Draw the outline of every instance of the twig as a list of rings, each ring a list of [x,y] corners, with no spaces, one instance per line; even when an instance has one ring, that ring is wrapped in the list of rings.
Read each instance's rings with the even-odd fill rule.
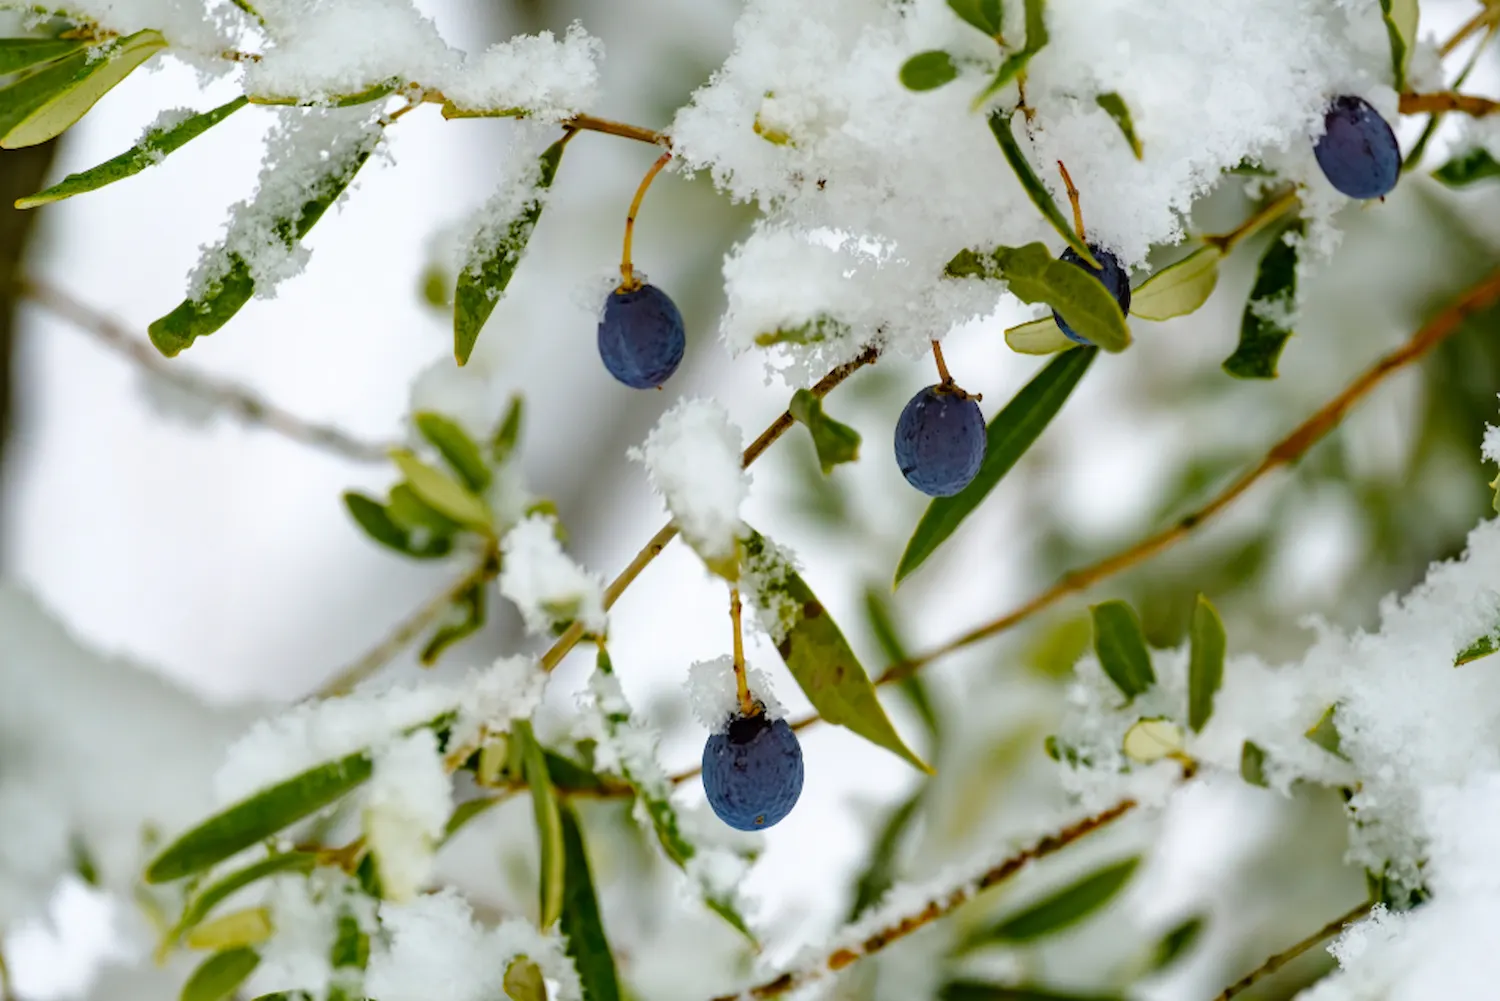
[[[1399,99],[1399,111],[1403,114],[1417,114],[1455,111],[1475,117],[1482,117],[1500,111],[1500,101],[1482,97],[1451,92],[1430,93],[1402,93]]]
[[[438,620],[446,610],[476,584],[486,582],[498,573],[499,565],[493,545],[472,568],[402,621],[389,636],[341,671],[319,689],[316,696],[323,698],[345,695],[359,683],[390,660],[422,632]]]
[[[1215,247],[1222,254],[1227,255],[1241,242],[1253,235],[1270,222],[1298,203],[1298,194],[1294,188],[1285,192],[1253,214],[1233,230],[1227,233],[1202,237],[1202,241],[1207,245]]]
[[[1467,39],[1475,31],[1483,27],[1500,21],[1500,5],[1491,0],[1486,0],[1482,9],[1456,31],[1440,48],[1439,53],[1441,57],[1446,57]]]
[[[390,445],[360,440],[336,428],[308,421],[266,401],[242,385],[200,374],[175,362],[168,362],[148,343],[132,334],[114,319],[48,283],[35,279],[21,279],[16,283],[17,292],[85,332],[153,377],[159,378],[184,391],[211,402],[246,425],[262,427],[295,442],[362,463],[386,463]]]
[[[1125,800],[1101,813],[1083,820],[1038,842],[986,871],[971,883],[929,903],[917,913],[906,916],[851,946],[839,948],[813,965],[784,973],[777,978],[737,993],[720,996],[712,1001],[734,1001],[747,997],[763,999],[781,995],[850,965],[860,959],[873,954],[954,911],[981,892],[1002,882],[1032,862],[1054,853],[1125,815],[1135,807],[1135,801]]]
[[[939,341],[935,339],[931,341],[933,357],[938,371],[941,386],[948,387],[953,385],[954,380],[947,366]]]
[[[1282,952],[1269,957],[1261,965],[1218,995],[1214,1001],[1228,1001],[1263,978],[1275,972],[1304,953],[1318,943],[1340,932],[1344,926],[1365,916],[1373,906],[1373,902],[1366,901],[1317,931],[1312,935]]]
[[[679,533],[674,523],[668,523],[642,548],[622,572],[606,588],[603,595],[603,607],[608,610],[638,576]],[[879,355],[878,349],[871,347],[851,361],[832,370],[809,391],[820,400],[861,368],[875,362]],[[742,467],[749,467],[783,434],[794,425],[794,420],[789,411],[783,411],[742,454]],[[540,666],[545,671],[553,670],[583,637],[583,626],[576,620],[540,658]]]
[[[574,116],[563,123],[565,128],[589,131],[612,135],[658,146],[670,146],[670,140],[662,133],[637,126],[581,114]]]
[[[1058,159],[1057,164],[1071,204],[1075,230],[1080,240],[1087,241],[1081,207],[1079,192],[1063,162]]]
[[[662,154],[648,170],[641,181],[630,205],[625,225],[620,270],[622,278],[620,289],[626,291],[633,290],[642,284],[634,275],[632,260],[632,247],[635,222],[645,195],[654,180],[670,161],[673,154],[668,150]]]
[[[732,628],[732,662],[741,714],[747,717],[755,715],[755,705],[748,686],[742,634],[742,607],[738,584],[730,584],[730,613]]]

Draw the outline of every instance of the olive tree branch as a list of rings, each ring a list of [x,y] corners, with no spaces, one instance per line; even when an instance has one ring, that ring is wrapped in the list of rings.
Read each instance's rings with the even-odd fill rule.
[[[180,363],[167,361],[145,340],[133,335],[122,324],[63,290],[38,279],[20,279],[15,283],[19,294],[90,335],[100,343],[143,370],[151,378],[160,379],[178,389],[214,404],[217,408],[246,425],[264,428],[289,440],[360,463],[383,463],[388,461],[389,444],[361,440],[337,428],[308,421],[265,400],[238,383],[194,372]]]
[[[1500,111],[1500,101],[1482,97],[1448,91],[1429,93],[1402,93],[1399,99],[1399,111],[1403,114],[1437,113],[1455,111],[1475,117],[1482,117]]]
[[[1266,959],[1262,964],[1218,995],[1214,1001],[1229,1001],[1264,977],[1270,975],[1297,958],[1320,942],[1338,933],[1347,925],[1365,916],[1374,907],[1373,902],[1366,901],[1291,947]]]
[[[1472,34],[1476,31],[1500,22],[1500,4],[1493,0],[1484,0],[1482,9],[1466,22],[1440,47],[1439,54],[1444,57],[1450,54]]]

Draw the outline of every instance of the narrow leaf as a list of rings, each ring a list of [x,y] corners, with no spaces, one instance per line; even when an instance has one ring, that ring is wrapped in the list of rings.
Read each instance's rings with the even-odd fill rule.
[[[391,451],[391,457],[418,498],[442,514],[467,527],[486,534],[493,534],[492,515],[484,501],[452,477],[425,463],[408,450],[396,449]]]
[[[558,797],[550,776],[542,748],[536,740],[529,721],[519,721],[514,724],[511,738],[519,743],[526,780],[531,793],[540,853],[540,910],[539,927],[549,929],[563,915],[565,892],[565,871],[568,863]]]
[[[247,104],[247,99],[240,96],[217,108],[191,117],[167,129],[148,133],[140,142],[125,152],[102,164],[80,173],[71,174],[57,184],[34,195],[18,199],[15,204],[17,208],[26,209],[57,201],[95,190],[138,173],[155,164]]]
[[[1207,598],[1200,594],[1197,599],[1190,627],[1190,660],[1189,664],[1188,715],[1189,725],[1194,732],[1200,732],[1212,715],[1215,696],[1222,682],[1226,647],[1225,631],[1219,615]]]
[[[1084,347],[1059,355],[1025,386],[988,425],[986,452],[978,473],[968,487],[951,497],[933,499],[916,527],[897,568],[894,582],[898,585],[920,567],[981,503],[1037,438],[1060,410],[1098,353],[1097,348]]]
[[[1431,175],[1445,185],[1450,187],[1459,188],[1492,178],[1500,177],[1500,163],[1484,148],[1476,148],[1449,160]]]
[[[413,420],[418,430],[438,451],[449,466],[471,491],[482,493],[491,483],[491,472],[483,457],[479,446],[458,423],[436,412],[414,413]]]
[[[343,500],[350,514],[362,530],[373,540],[404,555],[418,559],[431,559],[443,557],[450,553],[452,548],[451,539],[443,537],[432,537],[426,540],[423,545],[417,545],[411,532],[393,519],[386,507],[374,499],[354,491],[348,491],[343,494]]]
[[[503,232],[497,232],[490,226],[481,227],[475,241],[466,249],[465,258],[469,263],[458,276],[454,300],[455,357],[459,365],[466,364],[484,324],[503,295],[525,250],[543,208],[543,194],[552,184],[562,156],[565,140],[558,140],[539,156],[534,184],[535,194],[505,226]]]
[[[419,497],[409,484],[402,482],[392,487],[385,508],[387,515],[399,527],[418,536],[426,534],[446,540],[451,544],[452,538],[465,530],[463,525],[440,512]]]
[[[961,980],[950,982],[943,987],[939,995],[940,1001],[1124,1001],[1119,995],[1083,995],[1056,991],[1045,988],[1032,986],[1004,986],[980,981]]]
[[[1149,968],[1153,972],[1161,970],[1171,965],[1191,949],[1198,939],[1206,924],[1206,920],[1201,916],[1195,916],[1187,919],[1166,933],[1154,948]]]
[[[56,137],[83,117],[95,103],[150,57],[167,46],[166,38],[154,29],[146,29],[110,43],[94,54],[96,58],[88,62],[88,53],[80,53],[56,64],[52,69],[62,68],[83,59],[83,64],[77,67],[72,79],[13,125],[0,126],[0,147],[10,149],[36,145]],[[5,103],[0,94],[0,106]]]
[[[277,873],[288,872],[311,872],[318,858],[315,853],[293,851],[274,854],[227,874],[200,891],[187,905],[177,922],[164,938],[159,954],[164,956],[186,932],[200,924],[217,905],[245,887]]]
[[[1035,172],[1014,136],[1011,125],[1011,113],[996,110],[989,115],[989,124],[1005,158],[1015,173],[1025,193],[1053,227],[1084,261],[1097,270],[1100,266],[1083,240],[1075,231]]]
[[[1137,160],[1141,160],[1143,155],[1142,145],[1134,130],[1133,121],[1128,107],[1118,93],[1110,92],[1097,96],[1096,102],[1111,118],[1120,130]]]
[[[1488,635],[1480,638],[1466,647],[1456,655],[1454,662],[1455,668],[1494,654],[1500,647],[1496,645],[1499,638],[1495,635]]]
[[[793,419],[807,427],[811,435],[822,472],[827,476],[837,464],[857,461],[862,438],[857,431],[827,416],[823,408],[823,401],[808,390],[800,389],[794,394],[788,409]]]
[[[1265,752],[1257,745],[1250,741],[1245,741],[1242,747],[1240,773],[1243,780],[1250,784],[1262,787],[1268,787],[1268,782],[1265,776]]]
[[[51,62],[79,51],[85,44],[81,39],[9,38],[0,40],[0,76],[7,76],[29,68]]]
[[[0,139],[2,139],[74,83],[89,65],[87,52],[80,52],[12,82],[0,89]]]
[[[199,872],[273,835],[296,822],[336,802],[369,778],[373,766],[368,754],[361,752],[315,767],[268,788],[201,822],[163,849],[144,872],[147,883],[166,883]]]
[[[218,952],[210,956],[194,970],[184,985],[180,995],[181,1001],[219,1001],[232,995],[259,965],[260,956],[254,949],[243,947]]]
[[[1338,757],[1346,757],[1341,750],[1341,737],[1336,725],[1335,718],[1336,706],[1329,706],[1316,724],[1305,733],[1306,737],[1321,748]]]
[[[871,631],[890,666],[908,661],[907,645],[901,639],[884,592],[869,587],[865,593],[865,611]],[[937,714],[921,675],[912,672],[897,683],[911,703],[924,725],[935,750],[941,735]]]
[[[1026,38],[1024,47],[1007,57],[990,83],[974,100],[972,107],[977,110],[987,99],[1024,73],[1030,61],[1049,41],[1045,18],[1045,0],[1025,0],[1025,24]]]
[[[899,72],[900,81],[907,89],[920,92],[938,88],[950,82],[956,78],[958,71],[950,54],[940,50],[929,50],[914,55],[903,64]]]
[[[1094,630],[1094,649],[1105,673],[1127,698],[1127,703],[1148,689],[1156,681],[1141,624],[1133,609],[1125,601],[1113,600],[1090,607]]]
[[[1261,260],[1256,281],[1242,318],[1240,338],[1236,351],[1222,364],[1223,371],[1237,378],[1276,378],[1278,360],[1287,340],[1291,337],[1296,303],[1296,271],[1298,252],[1297,245],[1287,243],[1284,235],[1274,239]],[[1288,229],[1288,233],[1301,233],[1300,221]]]
[[[845,922],[853,922],[881,900],[894,884],[897,875],[898,861],[897,855],[906,834],[918,814],[924,790],[920,789],[891,812],[871,848],[869,860],[856,882],[853,901]]]
[[[524,413],[524,399],[520,394],[512,395],[505,413],[490,443],[490,459],[496,466],[505,463],[514,451],[519,440]]]
[[[452,620],[439,627],[420,651],[419,660],[424,667],[434,666],[448,648],[478,632],[484,625],[486,618],[486,581],[476,581],[455,600],[451,608],[458,616]]]
[[[1419,0],[1379,0],[1390,46],[1393,75],[1393,87],[1400,93],[1407,89],[1407,68],[1412,47],[1416,40],[1419,16]]]
[[[1105,867],[1083,878],[1020,912],[975,935],[969,945],[995,941],[1021,942],[1033,940],[1062,930],[1081,921],[1101,908],[1114,898],[1130,879],[1140,862],[1139,857],[1132,857]]]
[[[1065,335],[1051,316],[1010,327],[1004,334],[1007,345],[1018,353],[1032,355],[1047,355],[1059,353],[1080,345]]]
[[[1219,275],[1220,252],[1212,247],[1202,247],[1153,275],[1132,292],[1130,315],[1153,321],[1162,321],[1175,317],[1193,313],[1205,303],[1215,289]]]
[[[562,931],[566,938],[566,952],[572,958],[580,976],[584,1001],[620,1001],[620,990],[614,961],[601,919],[580,824],[571,804],[564,803],[560,812],[563,848],[566,859],[565,877],[566,881],[565,897],[562,909]]]
[[[254,945],[266,940],[274,933],[268,908],[262,906],[242,909],[201,924],[188,932],[184,937],[184,942],[189,948],[197,950],[219,950]]]
[[[997,278],[1005,280],[1011,293],[1027,303],[1044,303],[1056,309],[1079,335],[1110,352],[1120,352],[1131,343],[1129,328],[1117,301],[1097,278],[1083,269],[1054,257],[1044,244],[1036,242],[1017,248],[998,246],[985,254],[966,249],[954,257],[947,266],[947,276]]]
[[[987,35],[996,36],[1000,33],[1002,26],[1002,9],[1000,0],[947,0],[949,6],[958,17]]]
[[[756,596],[763,602],[773,602],[800,610],[795,622],[789,625],[776,648],[813,707],[830,723],[843,726],[867,740],[893,753],[928,774],[932,770],[904,743],[887,716],[870,679],[839,628],[820,601],[792,566],[783,563],[761,579],[780,582]],[[744,546],[748,563],[772,559],[773,554],[759,533],[752,533]]]

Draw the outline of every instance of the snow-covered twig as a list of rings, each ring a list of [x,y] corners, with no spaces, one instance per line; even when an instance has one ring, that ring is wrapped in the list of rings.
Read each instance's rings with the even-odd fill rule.
[[[1268,958],[1254,970],[1216,996],[1215,1001],[1229,1001],[1264,977],[1270,975],[1297,958],[1318,943],[1337,934],[1347,925],[1365,916],[1374,905],[1367,900],[1291,947]]]
[[[37,279],[23,279],[16,285],[21,295],[85,332],[146,372],[150,378],[159,379],[210,404],[247,425],[261,427],[299,444],[315,448],[355,462],[380,463],[388,461],[389,444],[360,440],[337,428],[308,421],[263,399],[245,386],[192,371],[178,362],[167,361],[147,341],[135,336],[117,321],[59,288]]]
[[[1127,814],[1136,806],[1135,801],[1126,799],[1099,813],[1043,838],[1027,848],[990,867],[958,888],[929,901],[917,912],[904,915],[847,945],[840,945],[811,965],[788,971],[771,980],[740,992],[717,997],[712,1001],[733,1001],[776,997],[843,969],[857,961],[882,950],[895,942],[948,915],[983,891],[1004,881],[1031,863],[1058,851]]]

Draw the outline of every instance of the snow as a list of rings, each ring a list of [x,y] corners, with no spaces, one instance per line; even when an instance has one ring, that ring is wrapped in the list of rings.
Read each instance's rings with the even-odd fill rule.
[[[747,546],[742,565],[739,584],[744,604],[755,612],[752,622],[766,634],[773,644],[780,644],[792,627],[800,620],[803,609],[802,602],[788,592],[786,586],[791,577],[798,572],[799,566],[793,552],[762,536],[759,547]]]
[[[589,698],[580,699],[580,708],[595,717],[590,734],[597,742],[593,758],[596,769],[623,777],[654,799],[665,799],[670,795],[671,787],[657,756],[660,734],[635,717],[616,676],[597,671],[589,679]]]
[[[713,660],[695,663],[688,669],[687,690],[693,713],[700,723],[712,732],[721,732],[731,717],[740,713],[732,657],[724,656]],[[747,683],[752,697],[764,704],[767,717],[773,720],[786,717],[785,709],[772,692],[768,675],[760,669],[746,665]]]
[[[501,544],[503,560],[499,583],[500,593],[516,604],[529,631],[541,635],[551,635],[553,627],[577,620],[589,635],[604,636],[607,624],[603,603],[603,580],[598,574],[586,571],[565,554],[556,536],[557,522],[548,516],[533,515],[518,524],[507,533]]]
[[[498,188],[468,220],[456,236],[460,246],[459,267],[463,272],[477,276],[488,259],[511,238],[511,227],[532,204],[544,205],[549,190],[539,187],[541,165],[538,158],[557,137],[554,126],[524,122],[517,125],[496,172],[502,180]],[[528,226],[518,242],[512,241],[506,248],[507,256],[512,259],[520,257],[530,236]],[[487,292],[493,299],[500,295],[499,289],[489,288]]]
[[[365,794],[364,832],[375,858],[385,898],[398,902],[411,899],[423,886],[431,871],[435,850],[452,809],[452,783],[433,733],[423,728],[391,744],[375,755],[371,782]]]
[[[234,46],[236,32],[245,26],[249,18],[228,2],[190,3],[179,0],[69,0],[64,9],[74,15],[79,15],[121,35],[128,35],[144,29],[157,29],[169,40],[174,56],[189,58],[200,71],[213,68],[222,73],[230,67],[219,55]]]
[[[445,96],[461,109],[498,111],[516,109],[541,120],[559,121],[590,108],[599,96],[599,64],[603,58],[603,43],[589,35],[577,21],[572,24],[560,41],[548,30],[535,35],[521,35],[494,45],[480,55],[468,58],[459,72],[443,84]]]
[[[751,476],[742,466],[743,435],[720,404],[711,400],[688,397],[663,415],[640,449],[631,449],[630,457],[645,464],[652,486],[663,498],[684,539],[708,562],[734,558],[738,540],[746,532],[739,511],[749,492]]]
[[[474,360],[462,367],[457,366],[450,352],[445,352],[420,371],[411,382],[409,405],[411,413],[436,412],[456,422],[478,443],[486,443],[493,435],[504,413],[508,397],[494,374],[480,361]]]
[[[177,107],[164,110],[146,127],[136,145],[143,145],[154,141],[200,113],[197,109],[189,107]],[[157,156],[159,163],[162,156],[159,152]]]

